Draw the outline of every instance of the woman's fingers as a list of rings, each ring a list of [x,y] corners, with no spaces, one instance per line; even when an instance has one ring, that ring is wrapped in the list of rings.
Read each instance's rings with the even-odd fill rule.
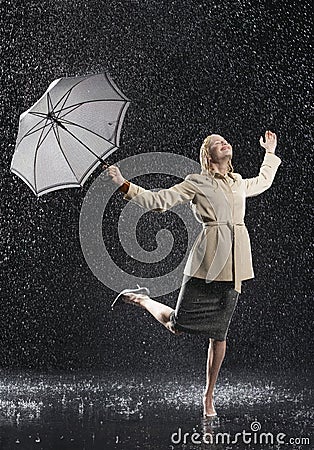
[[[111,178],[114,183],[120,186],[121,185],[124,183],[124,179],[118,167],[113,165],[108,167],[108,174]]]
[[[268,129],[265,133],[265,137],[264,140],[262,136],[261,136],[259,141],[261,146],[268,151],[274,151],[274,149],[276,148],[277,140],[277,135],[269,130]]]
[[[266,131],[265,136],[265,138],[271,139],[275,139],[276,138],[276,134],[270,131]]]
[[[265,141],[261,135],[260,140],[260,144],[267,152],[274,153],[277,145],[277,135],[269,130],[268,129],[265,133]]]
[[[271,138],[272,139],[276,139],[276,134],[275,133],[271,133],[270,139]]]
[[[265,133],[265,141],[267,141],[269,139],[276,139],[276,134],[268,130]],[[264,142],[262,135],[260,138],[260,142]]]
[[[109,166],[108,171],[109,175],[113,176],[117,174],[119,170],[116,166],[112,165],[113,166]]]

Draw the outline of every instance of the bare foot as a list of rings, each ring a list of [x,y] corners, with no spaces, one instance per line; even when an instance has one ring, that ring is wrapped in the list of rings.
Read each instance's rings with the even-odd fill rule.
[[[204,396],[203,399],[203,413],[204,417],[213,417],[217,416],[216,409],[215,411],[214,401],[212,397],[210,396]]]

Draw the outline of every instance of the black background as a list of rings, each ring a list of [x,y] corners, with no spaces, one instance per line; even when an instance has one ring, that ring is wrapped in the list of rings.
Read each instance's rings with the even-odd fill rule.
[[[306,369],[311,359],[311,330],[312,320],[310,279],[311,231],[310,198],[312,139],[309,120],[311,80],[310,75],[310,2],[256,1],[87,1],[33,1],[24,2],[1,2],[1,154],[0,169],[1,211],[0,244],[1,248],[0,365],[44,370],[111,369],[132,371],[166,367],[178,370],[205,364],[207,340],[199,336],[174,337],[168,333],[146,313],[127,306],[112,314],[109,307],[116,293],[108,289],[95,278],[84,260],[78,234],[79,210],[88,188],[101,170],[96,170],[83,188],[54,192],[37,199],[23,181],[9,171],[17,134],[19,115],[33,104],[55,78],[108,71],[119,87],[131,101],[123,126],[120,149],[110,159],[111,163],[138,153],[155,151],[179,153],[197,161],[201,141],[212,132],[221,134],[233,144],[233,167],[245,177],[257,175],[264,151],[259,145],[259,138],[268,128],[278,134],[277,153],[283,160],[272,187],[260,196],[247,200],[246,223],[251,237],[255,278],[244,283],[238,306],[229,330],[226,365]],[[155,231],[166,227],[185,236],[182,225],[171,211],[161,216],[146,214],[139,226],[140,243],[148,250]],[[107,235],[111,236],[112,257],[124,267],[133,268],[120,247],[116,233],[117,218],[125,203],[118,191],[112,200],[104,225]],[[143,187],[174,185],[179,179],[155,175],[135,180]],[[172,255],[157,270],[164,274],[180,261],[184,252],[181,241]],[[174,307],[178,291],[159,299]]]

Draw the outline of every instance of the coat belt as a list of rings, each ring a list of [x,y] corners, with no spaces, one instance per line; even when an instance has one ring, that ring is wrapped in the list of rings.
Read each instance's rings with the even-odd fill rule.
[[[234,226],[245,226],[245,223],[236,223],[234,224],[226,221],[220,222],[214,221],[210,221],[212,222],[203,222],[203,224],[202,224],[204,228],[212,226],[216,226],[225,225],[229,226],[231,229]]]

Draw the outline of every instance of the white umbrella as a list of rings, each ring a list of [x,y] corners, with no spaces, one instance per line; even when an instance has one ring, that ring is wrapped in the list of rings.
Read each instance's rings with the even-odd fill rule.
[[[117,87],[107,74],[98,74],[89,76],[60,78],[52,82],[42,97],[29,109],[20,115],[19,128],[15,150],[11,164],[11,171],[23,179],[37,196],[56,190],[71,187],[81,187],[90,175],[99,164],[104,164],[104,159],[118,148],[121,129],[124,117],[130,102]]]

